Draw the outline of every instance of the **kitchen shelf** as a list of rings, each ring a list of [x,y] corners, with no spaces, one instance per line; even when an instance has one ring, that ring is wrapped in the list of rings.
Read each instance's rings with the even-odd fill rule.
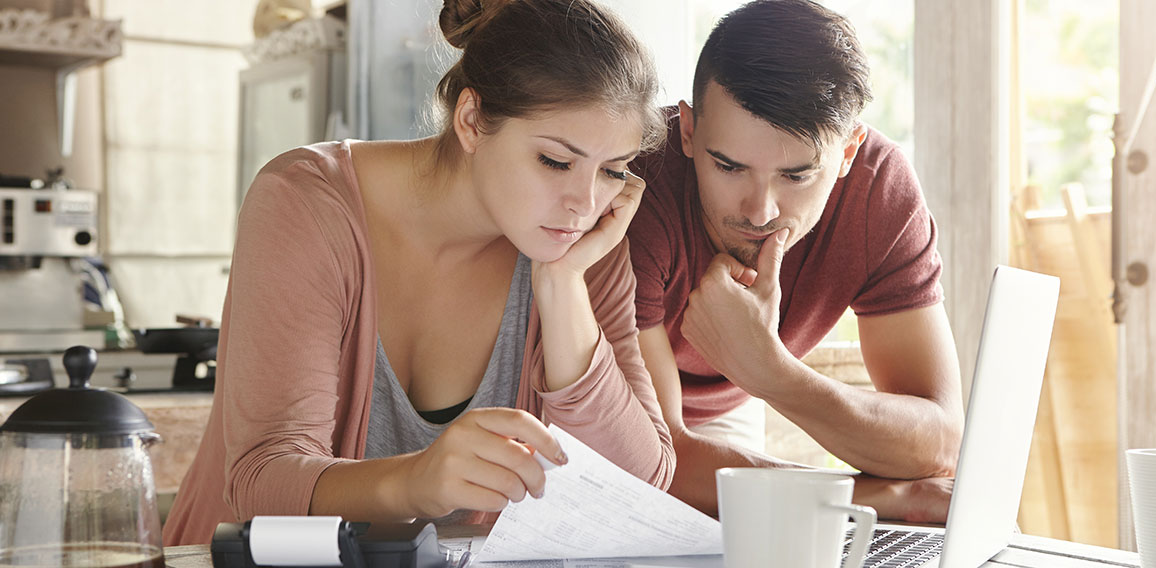
[[[0,65],[47,67],[53,69],[68,68],[76,70],[93,64],[97,64],[120,55],[120,50],[110,53],[106,50],[62,48],[54,46],[37,46],[17,45],[6,42],[0,37]]]
[[[33,66],[55,70],[58,123],[61,156],[71,156],[75,111],[76,85],[75,72],[85,67],[101,63],[120,55],[122,39],[121,22],[117,21],[78,17],[51,19],[46,14],[29,10],[0,9],[0,65],[15,66]]]

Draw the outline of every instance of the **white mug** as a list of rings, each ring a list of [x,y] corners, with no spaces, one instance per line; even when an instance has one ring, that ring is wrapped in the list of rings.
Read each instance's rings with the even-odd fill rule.
[[[1142,568],[1156,568],[1156,449],[1127,449],[1126,454],[1126,461],[1130,490],[1136,541]]]
[[[854,480],[849,476],[816,471],[756,468],[724,468],[716,471],[719,512],[723,532],[725,565],[729,568],[840,568],[848,515],[855,519],[856,526],[852,543],[842,568],[860,568],[873,534],[876,514],[872,508],[851,505]]]

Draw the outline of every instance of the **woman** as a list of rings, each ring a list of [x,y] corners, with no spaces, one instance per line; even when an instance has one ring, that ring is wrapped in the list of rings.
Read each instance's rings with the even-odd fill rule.
[[[445,517],[460,523],[545,490],[543,471],[532,452],[561,465],[567,459],[542,423],[556,423],[631,473],[665,490],[672,476],[675,455],[636,342],[633,303],[634,280],[622,236],[640,201],[643,182],[626,171],[626,163],[661,137],[662,123],[653,103],[658,81],[648,56],[620,21],[589,0],[445,0],[439,23],[449,42],[464,53],[437,88],[446,119],[442,134],[424,140],[326,143],[290,151],[269,163],[256,178],[242,207],[220,340],[217,392],[205,437],[164,528],[167,546],[208,542],[217,523],[263,514],[334,515],[369,521]]]

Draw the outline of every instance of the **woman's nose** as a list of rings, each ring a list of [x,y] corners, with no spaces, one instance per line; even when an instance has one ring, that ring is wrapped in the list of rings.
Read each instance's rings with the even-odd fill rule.
[[[596,206],[597,184],[597,179],[587,180],[583,183],[576,183],[568,189],[564,196],[564,206],[578,217],[587,217],[594,214]]]

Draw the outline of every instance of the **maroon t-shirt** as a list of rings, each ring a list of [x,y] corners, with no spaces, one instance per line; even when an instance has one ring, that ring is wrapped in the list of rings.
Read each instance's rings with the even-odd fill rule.
[[[847,176],[837,180],[818,224],[785,254],[781,270],[782,299],[779,335],[790,352],[800,359],[820,342],[849,306],[860,316],[884,314],[933,305],[944,299],[939,281],[942,268],[936,245],[936,228],[912,168],[897,145],[871,128]],[[740,406],[749,396],[707,364],[680,332],[686,301],[716,253],[702,224],[694,162],[682,154],[677,113],[668,120],[668,138],[660,149],[637,159],[630,167],[648,182],[640,207],[628,231],[637,286],[636,299],[638,328],[645,329],[664,324],[681,374],[684,421],[689,426],[705,423]]]

